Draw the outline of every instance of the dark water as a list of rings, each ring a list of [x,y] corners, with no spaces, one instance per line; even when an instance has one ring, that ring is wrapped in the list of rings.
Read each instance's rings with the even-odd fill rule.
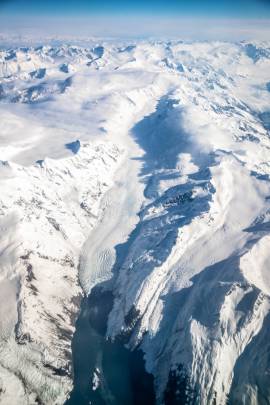
[[[113,342],[109,340],[105,339],[107,319],[113,303],[113,297],[111,291],[103,291],[99,288],[94,288],[89,297],[84,299],[81,306],[81,312],[76,324],[76,331],[72,342],[74,374],[74,387],[69,400],[67,400],[66,405],[84,405],[88,404],[97,405],[151,405],[155,404],[155,399],[153,381],[153,376],[146,372],[144,366],[143,354],[140,350],[131,351],[125,348],[124,344],[120,340]],[[99,370],[99,387],[95,390],[92,389],[92,383],[93,373],[97,367]]]

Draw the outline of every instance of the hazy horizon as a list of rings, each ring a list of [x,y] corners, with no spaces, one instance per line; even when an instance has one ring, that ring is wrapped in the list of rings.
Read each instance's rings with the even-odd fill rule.
[[[3,35],[8,34],[9,38],[20,37],[31,37],[35,38],[47,36],[96,37],[113,38],[117,37],[126,38],[161,38],[198,39],[207,40],[212,39],[223,40],[268,39],[270,35],[270,2],[265,0],[226,0],[217,1],[209,0],[203,2],[196,0],[189,1],[171,0],[127,1],[118,0],[112,1],[105,0],[101,1],[72,0],[66,1],[61,0],[41,2],[30,0],[1,0],[0,5],[0,32],[3,42]]]

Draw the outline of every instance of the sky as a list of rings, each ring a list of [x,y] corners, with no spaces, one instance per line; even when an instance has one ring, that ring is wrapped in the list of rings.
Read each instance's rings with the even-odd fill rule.
[[[9,35],[21,34],[31,31],[33,36],[38,35],[36,31],[60,35],[75,34],[105,37],[128,37],[132,36],[141,37],[157,36],[162,37],[180,37],[184,39],[220,39],[224,40],[239,39],[257,39],[270,40],[270,0],[40,0],[0,0],[0,34],[9,29]]]
[[[217,17],[252,18],[263,18],[270,17],[270,0],[45,0],[41,1],[33,0],[0,0],[0,12],[7,15],[22,14],[38,14],[43,13],[47,14],[60,15],[105,15],[132,15],[130,14],[143,15],[177,16],[202,17],[210,16]]]

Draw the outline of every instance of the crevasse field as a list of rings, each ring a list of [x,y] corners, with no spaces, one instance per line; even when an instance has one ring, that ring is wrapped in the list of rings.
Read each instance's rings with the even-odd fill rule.
[[[71,46],[66,44],[20,47],[2,47],[0,51],[0,390],[0,403],[5,405],[48,404],[64,404],[73,389],[72,340],[83,294],[100,294],[101,302],[105,291],[112,293],[113,301],[105,320],[105,338],[123,341],[131,351],[139,347],[144,355],[146,371],[154,376],[156,404],[228,404],[265,405],[270,403],[270,116],[270,42],[229,42],[135,41],[129,42],[106,41]],[[99,368],[89,374],[89,390],[100,392],[106,403],[119,405],[111,393],[99,356]]]

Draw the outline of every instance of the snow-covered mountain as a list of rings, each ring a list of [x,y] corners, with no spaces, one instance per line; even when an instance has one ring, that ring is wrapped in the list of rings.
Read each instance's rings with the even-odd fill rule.
[[[105,286],[113,292],[114,303],[108,318],[107,337],[113,339],[121,337],[130,349],[140,347],[144,352],[147,371],[154,375],[157,403],[244,404],[270,404],[269,328],[270,324],[270,111],[270,43],[260,42],[247,43],[160,41],[135,41],[131,43],[110,42],[83,46],[60,45],[7,49],[0,50],[0,227],[0,298],[0,404],[64,403],[72,387],[71,341],[83,293],[89,294],[95,286]]]

